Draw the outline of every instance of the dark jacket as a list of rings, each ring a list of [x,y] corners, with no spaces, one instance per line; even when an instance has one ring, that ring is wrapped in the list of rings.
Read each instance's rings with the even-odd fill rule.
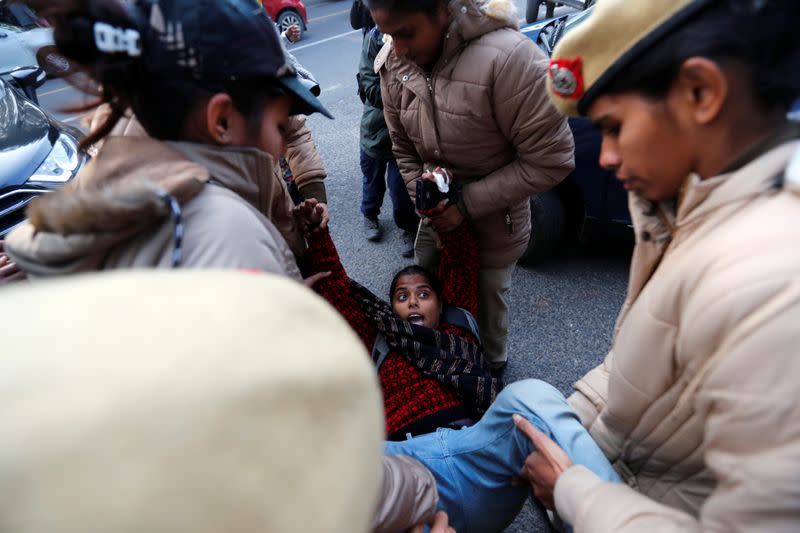
[[[374,64],[375,58],[383,45],[383,35],[378,28],[373,28],[364,35],[362,46],[362,52],[358,76],[359,94],[364,104],[360,133],[360,145],[362,150],[372,158],[382,160],[390,160],[394,158],[391,141],[384,116],[379,74],[374,71]]]

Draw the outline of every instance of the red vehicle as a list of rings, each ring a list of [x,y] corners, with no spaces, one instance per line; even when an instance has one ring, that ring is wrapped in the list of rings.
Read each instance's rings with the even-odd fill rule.
[[[282,32],[293,24],[299,26],[301,30],[301,35],[307,28],[307,11],[305,6],[301,0],[259,0],[265,8],[270,18],[276,22]]]

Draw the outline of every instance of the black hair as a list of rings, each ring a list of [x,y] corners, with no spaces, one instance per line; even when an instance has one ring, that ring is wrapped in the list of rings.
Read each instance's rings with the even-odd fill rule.
[[[410,265],[402,269],[395,274],[390,284],[389,301],[392,302],[395,290],[398,282],[401,277],[408,276],[419,275],[425,278],[431,287],[432,291],[436,294],[440,301],[444,306],[444,298],[442,292],[441,284],[438,278],[428,270],[418,265]]]
[[[181,140],[188,115],[197,103],[219,92],[229,94],[237,110],[247,118],[249,129],[254,133],[260,129],[262,107],[269,100],[284,94],[275,79],[241,80],[210,84],[206,80],[184,79],[165,79],[152,76],[138,57],[131,57],[124,53],[108,53],[98,50],[93,37],[95,22],[102,22],[121,28],[139,29],[123,0],[30,0],[29,3],[53,23],[55,44],[61,53],[78,65],[97,85],[86,84],[85,77],[73,76],[68,81],[78,80],[75,86],[96,96],[96,101],[72,110],[87,111],[103,103],[109,104],[111,112],[105,122],[81,140],[81,147],[88,147],[108,135],[129,107],[149,135],[159,140]]]
[[[635,92],[656,100],[663,99],[668,93],[684,62],[691,57],[705,57],[724,65],[739,65],[745,67],[754,101],[765,111],[786,113],[800,94],[800,0],[718,0],[711,2],[682,26],[646,50],[594,96]]]
[[[370,10],[381,9],[403,13],[410,13],[421,12],[431,16],[435,15],[442,6],[446,5],[447,0],[363,0],[364,5]]]

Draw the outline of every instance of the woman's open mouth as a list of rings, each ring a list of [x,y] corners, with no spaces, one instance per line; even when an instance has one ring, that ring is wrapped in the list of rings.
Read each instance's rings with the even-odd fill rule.
[[[408,316],[406,320],[411,323],[414,324],[419,325],[423,325],[424,323],[424,318],[421,314],[417,313],[413,313]]]

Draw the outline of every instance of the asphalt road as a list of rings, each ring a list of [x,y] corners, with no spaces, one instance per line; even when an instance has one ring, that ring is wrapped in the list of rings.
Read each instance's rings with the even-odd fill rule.
[[[551,260],[535,268],[517,268],[511,292],[510,359],[506,374],[507,381],[533,378],[545,380],[568,394],[574,381],[601,361],[608,349],[615,318],[624,297],[630,253],[630,245],[601,240],[587,247],[569,243]],[[309,121],[328,172],[327,184],[332,220],[332,231],[343,261],[351,276],[381,295],[386,294],[392,274],[407,263],[400,255],[400,232],[393,227],[388,197],[380,220],[385,232],[385,239],[377,244],[368,242],[362,237],[359,207],[361,180],[358,159],[358,133],[361,105],[356,93],[355,77],[361,46],[361,33],[349,26],[350,0],[308,1],[309,26],[303,40],[292,46],[292,51],[303,65],[316,75],[323,89],[321,100],[336,117],[333,121],[314,115]],[[81,102],[82,98],[62,81],[53,79],[40,90],[42,104],[61,118],[74,124],[80,123],[80,114],[64,112],[63,107]],[[508,532],[546,531],[540,517],[528,504]],[[522,14],[525,2],[516,0]]]

